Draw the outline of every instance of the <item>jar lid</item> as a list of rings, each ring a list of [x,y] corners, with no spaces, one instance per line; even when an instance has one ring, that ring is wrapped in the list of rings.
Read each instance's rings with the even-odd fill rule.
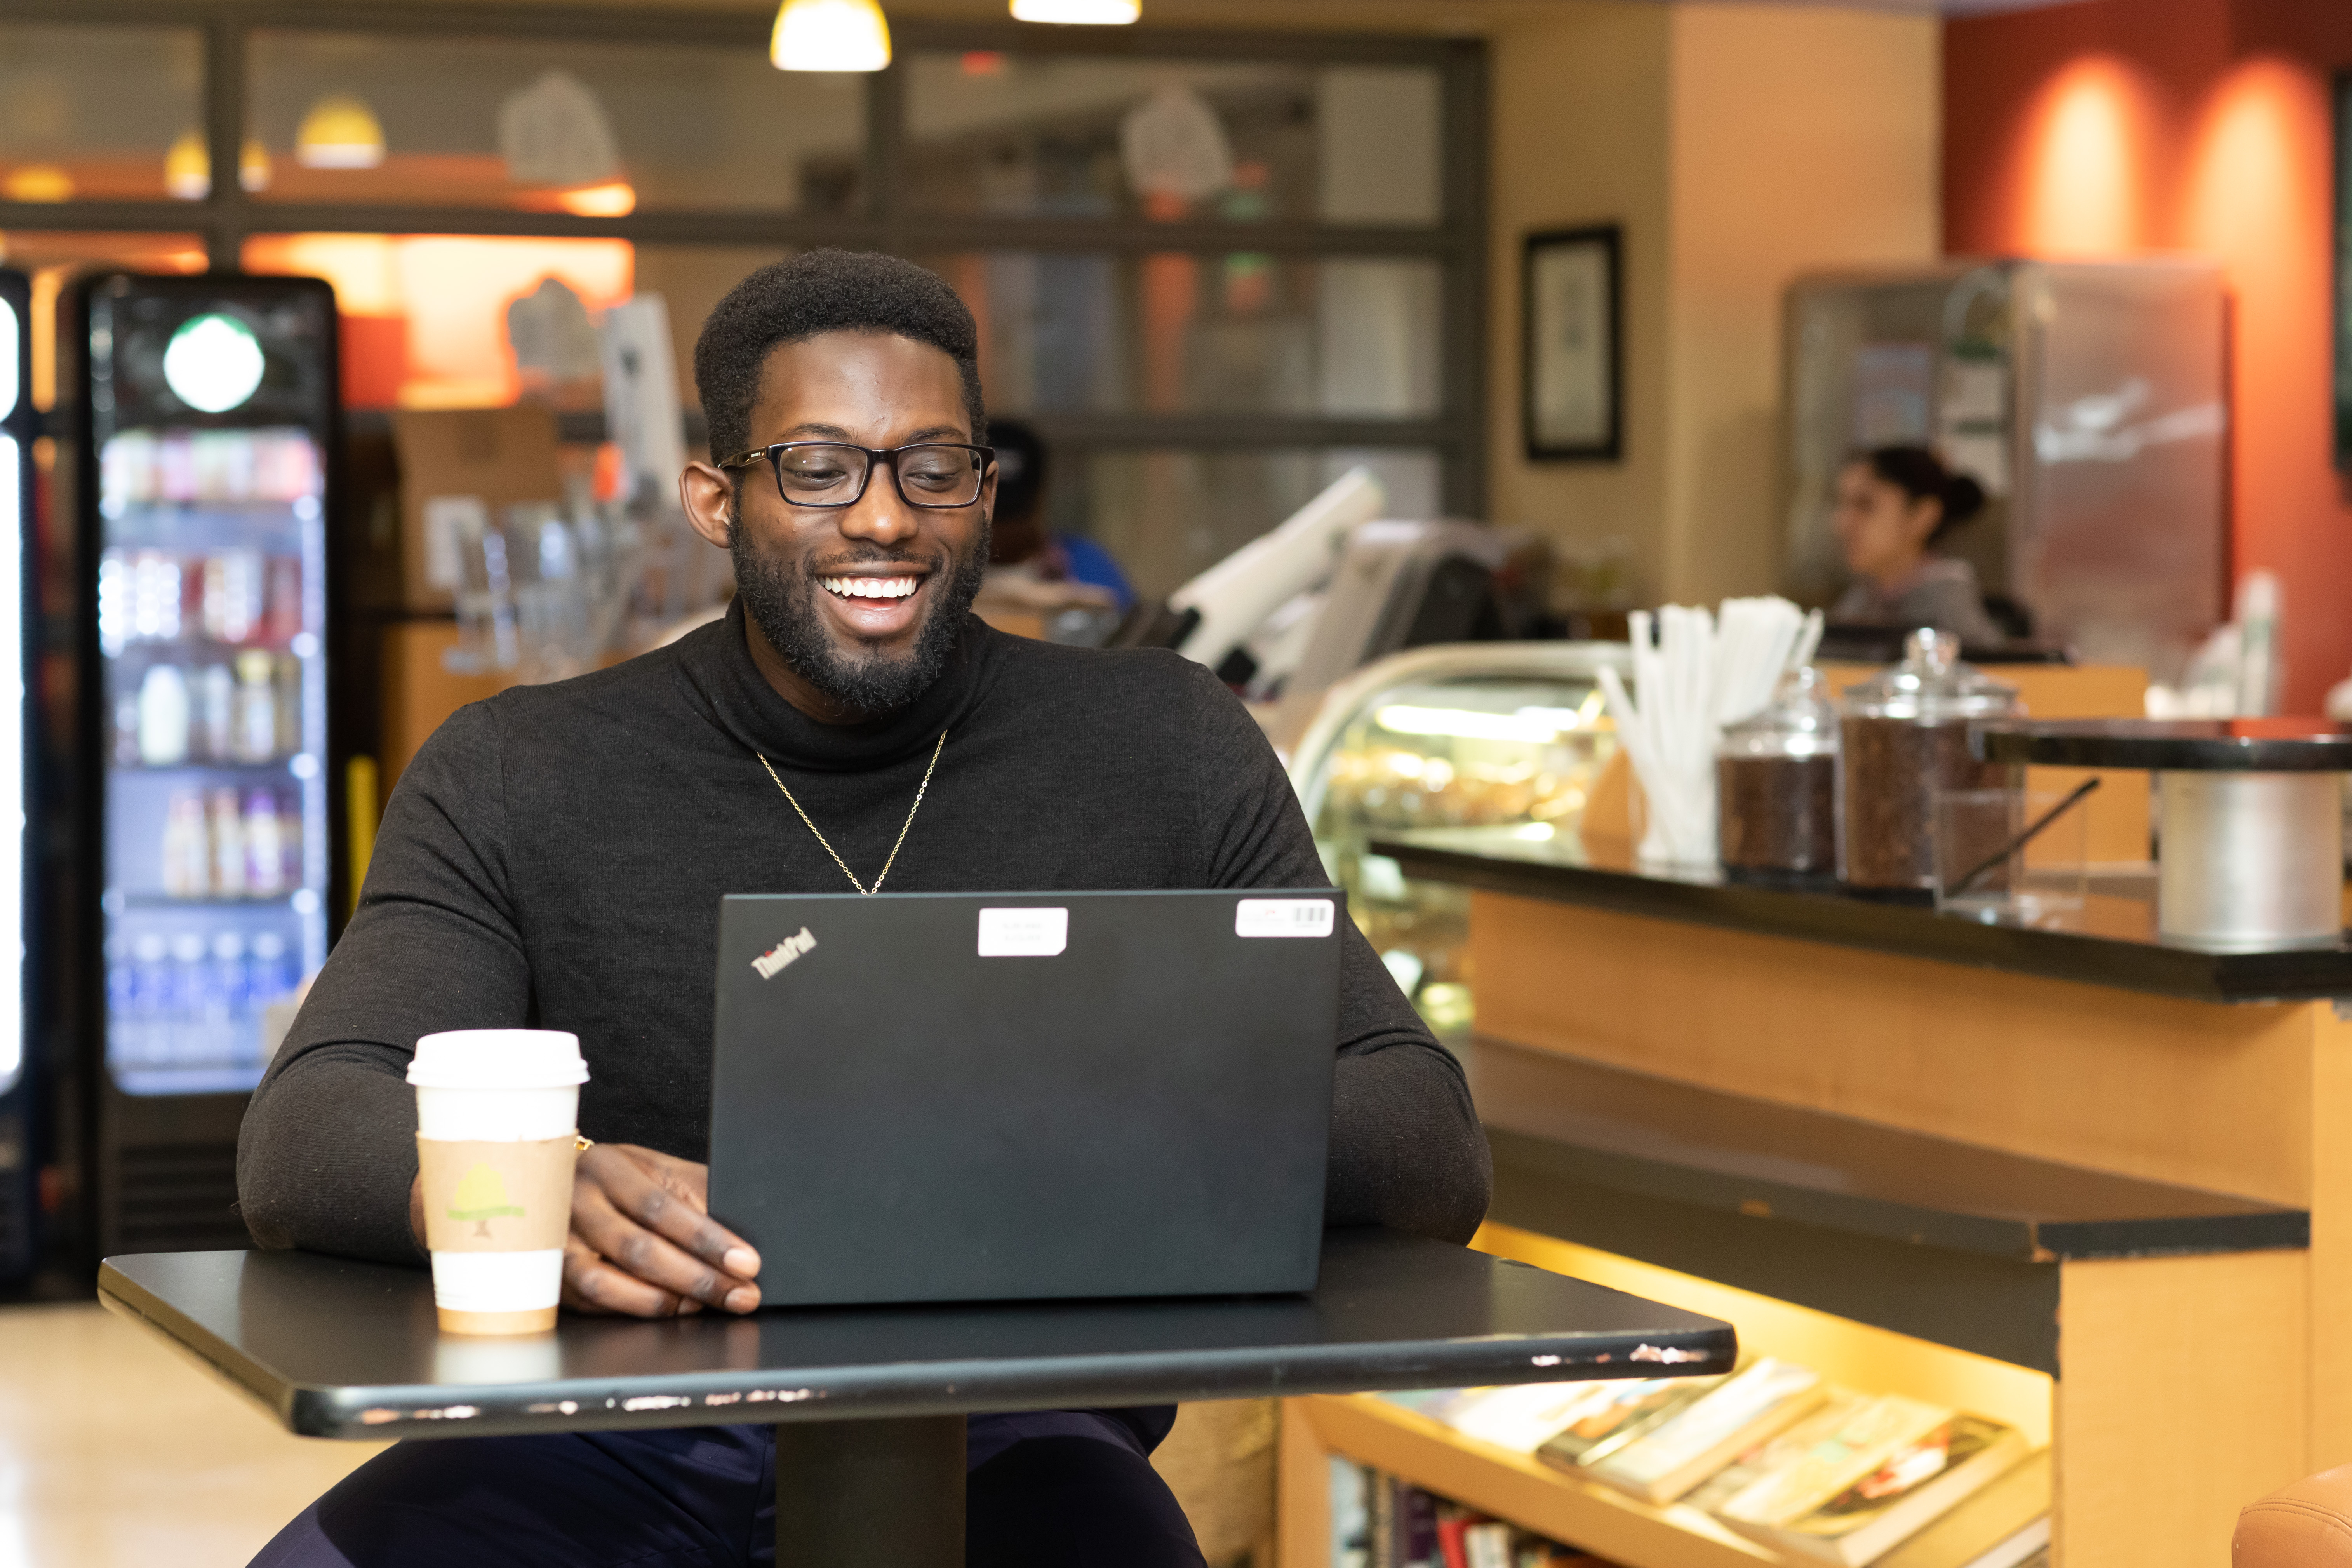
[[[1780,679],[1768,705],[1750,717],[1725,726],[1717,754],[1736,757],[1801,757],[1833,754],[1839,750],[1839,712],[1829,697],[1826,679],[1817,668],[1808,665],[1787,672]]]
[[[1993,679],[1958,658],[1960,641],[1955,634],[1926,626],[1908,635],[1903,661],[1845,689],[1843,709],[1850,716],[1934,721],[2010,714],[2022,711],[2016,688]]]

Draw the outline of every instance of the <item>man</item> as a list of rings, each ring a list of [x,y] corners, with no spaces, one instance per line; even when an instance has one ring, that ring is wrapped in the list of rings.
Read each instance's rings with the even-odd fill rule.
[[[320,977],[248,1114],[238,1154],[242,1210],[259,1245],[422,1262],[407,1059],[419,1035],[458,1026],[538,1026],[577,1032],[592,1070],[563,1280],[570,1308],[646,1316],[758,1306],[760,1258],[703,1213],[717,902],[726,891],[1056,889],[1319,885],[1324,879],[1303,818],[1257,728],[1211,675],[1165,652],[1092,653],[1001,636],[965,614],[986,564],[992,494],[971,317],[938,277],[885,257],[816,251],[761,269],[719,304],[698,342],[695,368],[716,462],[690,464],[681,491],[696,530],[733,554],[739,596],[727,619],[615,669],[468,706],[427,742],[390,801],[357,915]],[[372,1461],[304,1512],[256,1561],[278,1568],[420,1563],[703,1565],[769,1560],[772,1432],[750,1426],[405,1444]],[[1484,1214],[1488,1168],[1460,1076],[1354,931],[1346,931],[1327,1217],[1465,1239]],[[968,1425],[968,1549],[972,1565],[1199,1565],[1189,1527],[1146,1459],[1172,1409],[974,1416]]]

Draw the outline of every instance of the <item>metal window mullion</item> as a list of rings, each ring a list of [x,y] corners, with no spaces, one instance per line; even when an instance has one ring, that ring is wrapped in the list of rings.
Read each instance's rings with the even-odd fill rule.
[[[1486,189],[1488,108],[1486,90],[1486,57],[1482,45],[1458,43],[1448,47],[1444,80],[1444,220],[1462,243],[1447,260],[1444,288],[1441,405],[1467,433],[1443,468],[1441,494],[1445,510],[1458,517],[1485,517],[1489,508],[1486,331],[1488,326],[1488,194]]]

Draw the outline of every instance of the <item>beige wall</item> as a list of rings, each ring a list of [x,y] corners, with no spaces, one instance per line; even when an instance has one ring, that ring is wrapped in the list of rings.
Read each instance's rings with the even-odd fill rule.
[[[1726,595],[1770,591],[1778,577],[1781,295],[1793,276],[1822,267],[1928,261],[1938,254],[1939,26],[1936,20],[1822,8],[1691,4],[1674,6],[1671,115],[1669,407],[1663,593],[1677,601],[1710,603]]]
[[[1633,542],[1637,601],[1710,602],[1727,594],[1769,592],[1776,580],[1780,294],[1792,276],[1817,266],[1929,260],[1937,253],[1938,24],[1935,20],[1799,6],[1565,0],[1545,15],[1499,18],[1493,26],[1492,516],[1573,542],[1622,534]],[[1520,243],[1531,229],[1613,219],[1625,226],[1626,454],[1619,464],[1528,463],[1519,437]]]
[[[1490,516],[1497,521],[1530,526],[1565,542],[1622,535],[1635,544],[1638,579],[1654,584],[1664,575],[1660,520],[1665,504],[1669,321],[1668,273],[1672,7],[1622,0],[1562,0],[1547,16],[1503,22],[1490,34],[1491,276],[1489,296]],[[1522,241],[1528,232],[1607,221],[1623,225],[1624,458],[1616,463],[1528,463],[1522,452],[1520,376]]]

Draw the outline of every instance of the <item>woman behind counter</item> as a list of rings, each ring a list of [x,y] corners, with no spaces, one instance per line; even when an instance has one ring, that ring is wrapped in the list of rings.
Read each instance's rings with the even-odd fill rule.
[[[2005,634],[1988,614],[1974,569],[1965,561],[1933,553],[1934,543],[1982,510],[1986,496],[1975,479],[1949,472],[1933,453],[1921,446],[1889,446],[1855,457],[1842,469],[1836,484],[1834,527],[1855,580],[1829,613],[1832,622],[1938,628],[1957,633],[1965,644],[1982,645],[2003,642]]]

